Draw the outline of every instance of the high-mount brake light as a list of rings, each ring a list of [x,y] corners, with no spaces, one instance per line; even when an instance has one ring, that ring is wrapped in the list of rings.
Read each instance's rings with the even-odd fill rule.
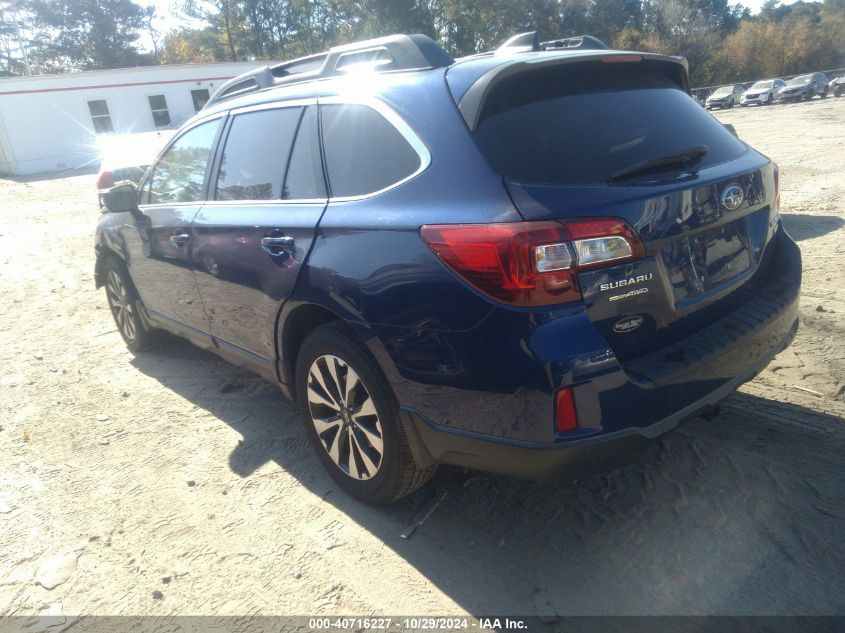
[[[584,221],[558,222],[553,221],[486,224],[427,225],[421,227],[421,237],[441,260],[476,289],[496,300],[518,306],[537,306],[559,304],[582,299],[576,275],[579,271],[644,257],[644,249],[637,235],[624,221],[616,219],[597,219]]]
[[[642,61],[642,57],[639,55],[609,55],[601,58],[602,63],[624,63],[637,62]]]

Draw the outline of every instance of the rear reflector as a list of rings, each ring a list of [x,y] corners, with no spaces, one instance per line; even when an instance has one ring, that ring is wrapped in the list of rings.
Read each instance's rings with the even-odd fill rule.
[[[578,429],[577,412],[575,406],[574,395],[571,387],[559,389],[556,393],[555,414],[555,428],[556,432],[568,432]]]
[[[565,303],[582,299],[576,273],[582,270],[643,257],[644,249],[637,235],[624,221],[615,218],[569,222],[527,222],[488,224],[425,225],[421,227],[421,236],[438,257],[449,267],[475,288],[495,300],[518,306],[539,306]]]

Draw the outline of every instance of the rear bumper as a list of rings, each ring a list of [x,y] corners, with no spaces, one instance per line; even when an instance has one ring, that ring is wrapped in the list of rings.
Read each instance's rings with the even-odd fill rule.
[[[790,345],[797,331],[797,317],[787,334],[761,358],[744,372],[703,397],[672,414],[648,426],[630,428],[594,437],[550,444],[504,440],[433,424],[413,410],[403,409],[401,418],[415,458],[421,464],[430,465],[434,463],[450,464],[534,480],[552,480],[564,477],[580,477],[605,471],[610,467],[616,467],[633,459],[648,442],[672,430],[685,421],[696,418],[710,418],[715,414],[717,405],[731,394],[742,384],[752,379],[769,364],[776,355]]]

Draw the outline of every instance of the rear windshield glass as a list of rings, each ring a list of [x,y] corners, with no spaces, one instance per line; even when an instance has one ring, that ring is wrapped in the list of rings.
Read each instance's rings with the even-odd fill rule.
[[[583,64],[520,73],[499,82],[485,102],[475,136],[484,154],[503,176],[519,181],[556,184],[600,184],[608,182],[612,174],[636,164],[705,144],[710,150],[698,165],[704,167],[734,159],[746,151],[746,147],[690,97],[657,70],[639,69],[633,64]]]

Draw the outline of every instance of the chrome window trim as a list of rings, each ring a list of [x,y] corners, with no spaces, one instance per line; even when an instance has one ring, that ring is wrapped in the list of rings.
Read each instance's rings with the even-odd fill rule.
[[[328,202],[328,198],[318,198],[314,199],[288,199],[284,200],[268,199],[263,199],[255,200],[251,199],[239,200],[209,200],[202,203],[204,207],[220,207],[235,206],[239,207],[248,206],[261,207],[281,205],[292,205],[319,204],[324,205]]]
[[[329,196],[329,203],[336,202],[347,202],[368,199],[382,194],[400,186],[416,177],[428,168],[431,163],[431,154],[426,145],[417,134],[392,108],[382,101],[374,97],[363,97],[359,98],[343,96],[334,96],[318,98],[319,105],[358,105],[369,107],[385,118],[403,137],[417,154],[420,160],[419,167],[409,175],[377,191],[353,196]]]
[[[276,101],[240,107],[215,113],[197,120],[179,132],[161,151],[140,182],[144,183],[152,168],[173,143],[190,130],[199,125],[216,119],[251,112],[294,107],[301,107],[315,105],[358,105],[371,108],[386,119],[402,136],[417,154],[420,162],[418,168],[407,176],[377,191],[353,196],[342,196],[312,199],[264,200],[205,200],[194,203],[203,206],[266,206],[300,204],[325,204],[333,202],[350,202],[368,199],[385,193],[415,178],[431,165],[431,155],[429,149],[409,124],[394,110],[384,102],[374,97],[365,97],[331,96],[327,97],[294,99],[287,101]],[[166,203],[142,205],[146,208],[171,207],[175,205]]]
[[[233,116],[245,113],[266,110],[280,109],[290,107],[300,107],[317,104],[318,100],[315,96],[314,98],[308,98],[296,99],[285,101],[274,101],[235,108],[228,111],[229,114]]]

